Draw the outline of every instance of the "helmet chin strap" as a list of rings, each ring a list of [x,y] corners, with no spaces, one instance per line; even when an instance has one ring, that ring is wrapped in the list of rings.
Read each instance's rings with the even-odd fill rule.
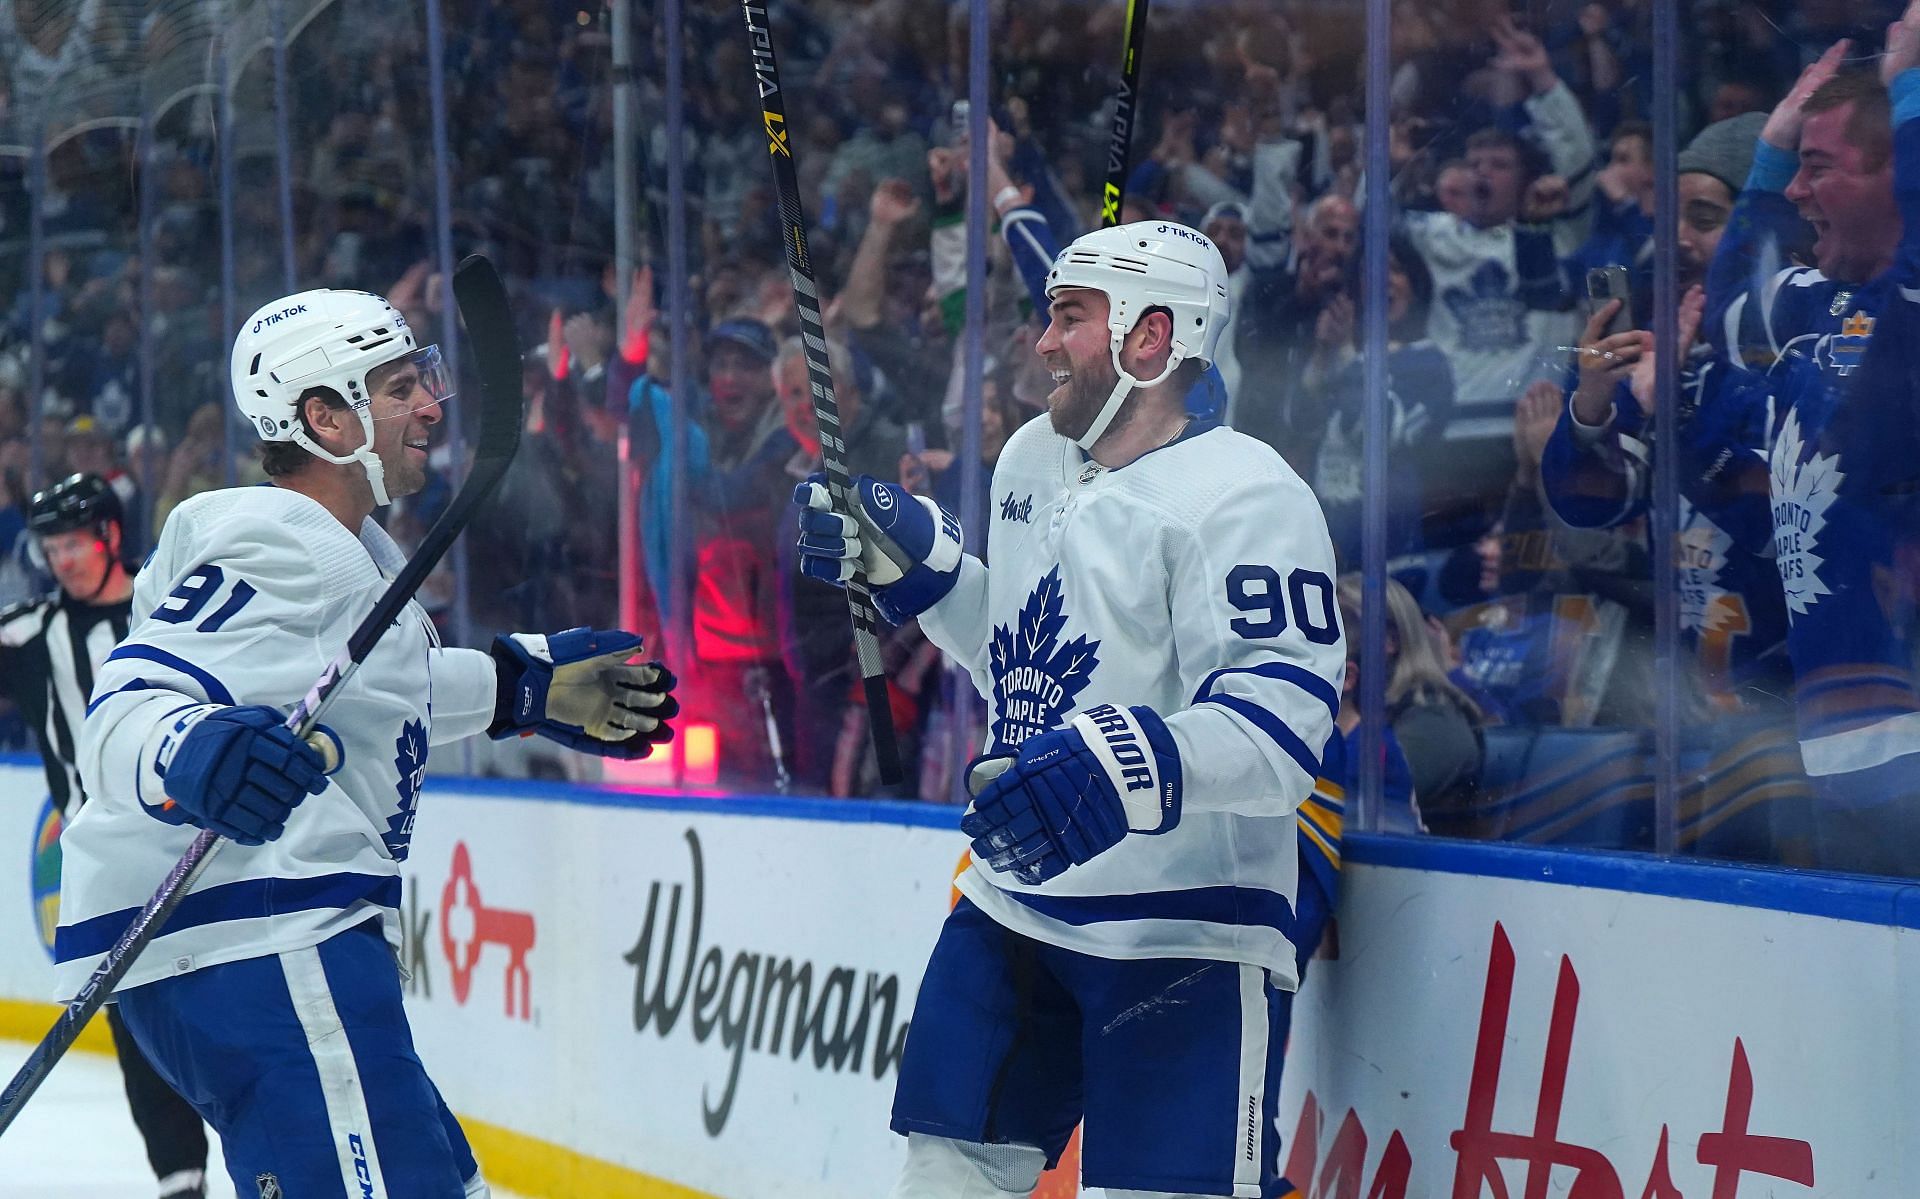
[[[309,436],[303,428],[297,427],[293,430],[292,439],[317,457],[334,464],[345,465],[357,462],[361,465],[372,494],[375,507],[384,507],[392,502],[385,485],[383,465],[373,449],[374,432],[372,419],[363,408],[358,414],[365,434],[364,444],[345,455],[337,455],[328,451]]]
[[[1116,418],[1127,396],[1136,388],[1156,386],[1167,379],[1184,358],[1177,348],[1170,354],[1167,365],[1160,374],[1150,380],[1142,381],[1137,379],[1122,366],[1120,359],[1123,336],[1116,334],[1111,340],[1110,353],[1118,379],[1104,404],[1085,432],[1074,440],[1081,449],[1090,454],[1094,446]]]

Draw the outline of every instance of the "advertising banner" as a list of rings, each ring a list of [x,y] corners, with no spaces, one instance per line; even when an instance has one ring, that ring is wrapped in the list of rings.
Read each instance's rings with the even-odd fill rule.
[[[1903,1199],[1919,1194],[1920,890],[1895,884],[1424,840],[1353,839],[1339,915],[1297,1001],[1279,1120],[1286,1172],[1306,1199],[1797,1199],[1810,1195]],[[404,872],[402,963],[419,1051],[498,1181],[530,1195],[832,1199],[888,1193],[905,1148],[886,1128],[892,1090],[923,967],[949,903],[951,876],[964,846],[947,810],[861,803],[632,796],[588,788],[437,780],[421,812]],[[40,938],[50,872],[43,776],[31,765],[0,766],[0,1010],[16,1017],[10,1036],[50,1021],[48,956]]]
[[[1913,1000],[1920,933],[1890,925],[1599,888],[1352,863],[1349,858],[1332,959],[1314,961],[1297,1005],[1280,1112],[1289,1177],[1305,1195],[1381,1198],[1569,1195],[1581,1199],[1762,1199],[1824,1195],[1902,1199],[1920,1192],[1919,1020]],[[1756,901],[1787,885],[1811,906],[1834,906],[1815,887],[1749,873]],[[1897,919],[1900,887],[1835,882],[1840,899],[1851,886]]]
[[[443,795],[436,811],[423,812],[406,869],[405,960],[417,1042],[449,1103],[460,1113],[714,1196],[834,1197],[885,1192],[904,1153],[904,1142],[886,1129],[894,1079],[922,968],[948,906],[949,882],[965,841],[956,831],[892,824],[718,814],[712,808],[661,810]]]

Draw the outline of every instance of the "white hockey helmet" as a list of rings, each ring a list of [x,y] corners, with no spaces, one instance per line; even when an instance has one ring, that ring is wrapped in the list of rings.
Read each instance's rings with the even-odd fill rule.
[[[263,306],[250,316],[235,339],[230,362],[232,388],[240,410],[259,437],[266,442],[294,442],[321,459],[338,464],[361,463],[378,506],[389,503],[382,466],[373,449],[374,425],[366,376],[375,368],[403,358],[415,362],[432,403],[452,399],[450,380],[436,345],[419,346],[403,315],[380,296],[358,291],[318,289],[295,294]],[[346,455],[334,455],[315,442],[300,419],[299,400],[304,393],[319,386],[331,389],[356,413],[366,434],[362,446]]]
[[[1229,318],[1227,272],[1223,258],[1209,238],[1187,226],[1169,221],[1142,221],[1083,234],[1058,254],[1048,275],[1046,289],[1049,298],[1061,289],[1082,288],[1104,292],[1109,302],[1110,352],[1119,383],[1077,444],[1089,451],[1109,426],[1129,392],[1136,387],[1155,385],[1165,380],[1181,362],[1191,357],[1210,364]],[[1122,343],[1145,312],[1154,307],[1168,309],[1173,322],[1172,349],[1164,371],[1151,380],[1136,380],[1120,362]]]

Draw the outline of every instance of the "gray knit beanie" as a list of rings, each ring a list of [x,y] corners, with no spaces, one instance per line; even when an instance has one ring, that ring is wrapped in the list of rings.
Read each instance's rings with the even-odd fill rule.
[[[1677,161],[1677,173],[1702,173],[1721,180],[1735,196],[1743,189],[1751,170],[1757,141],[1768,116],[1763,113],[1749,112],[1710,125],[1701,131],[1679,155]]]

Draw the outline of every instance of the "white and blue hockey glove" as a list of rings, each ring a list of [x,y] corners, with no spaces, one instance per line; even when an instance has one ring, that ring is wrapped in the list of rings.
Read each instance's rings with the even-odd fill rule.
[[[964,544],[958,521],[932,501],[863,474],[853,481],[858,500],[858,519],[833,512],[824,474],[817,472],[795,488],[794,502],[801,507],[798,543],[801,573],[843,587],[857,568],[865,573],[877,610],[896,626],[928,610],[951,590],[957,580]]]
[[[1159,716],[1149,708],[1099,705],[1075,717],[1066,727],[1033,736],[1022,745],[1017,757],[978,758],[969,768],[969,786],[975,797],[960,823],[976,855],[992,869],[1013,874],[1020,882],[1037,885],[1111,848],[1130,832],[1158,835],[1177,826],[1181,810],[1181,766],[1173,736]]]
[[[326,785],[326,762],[321,753],[286,728],[285,715],[270,706],[215,707],[193,722],[178,742],[163,742],[161,770],[172,812],[186,821],[245,845],[259,845],[282,836],[289,814],[310,794],[319,794]],[[319,731],[333,742],[337,767],[339,740],[323,726]]]
[[[497,667],[496,712],[488,731],[494,739],[536,733],[585,753],[630,760],[644,758],[673,735],[667,722],[680,711],[672,693],[676,678],[659,662],[629,663],[642,649],[642,639],[632,633],[578,628],[551,635],[517,634],[497,636],[491,651]]]

